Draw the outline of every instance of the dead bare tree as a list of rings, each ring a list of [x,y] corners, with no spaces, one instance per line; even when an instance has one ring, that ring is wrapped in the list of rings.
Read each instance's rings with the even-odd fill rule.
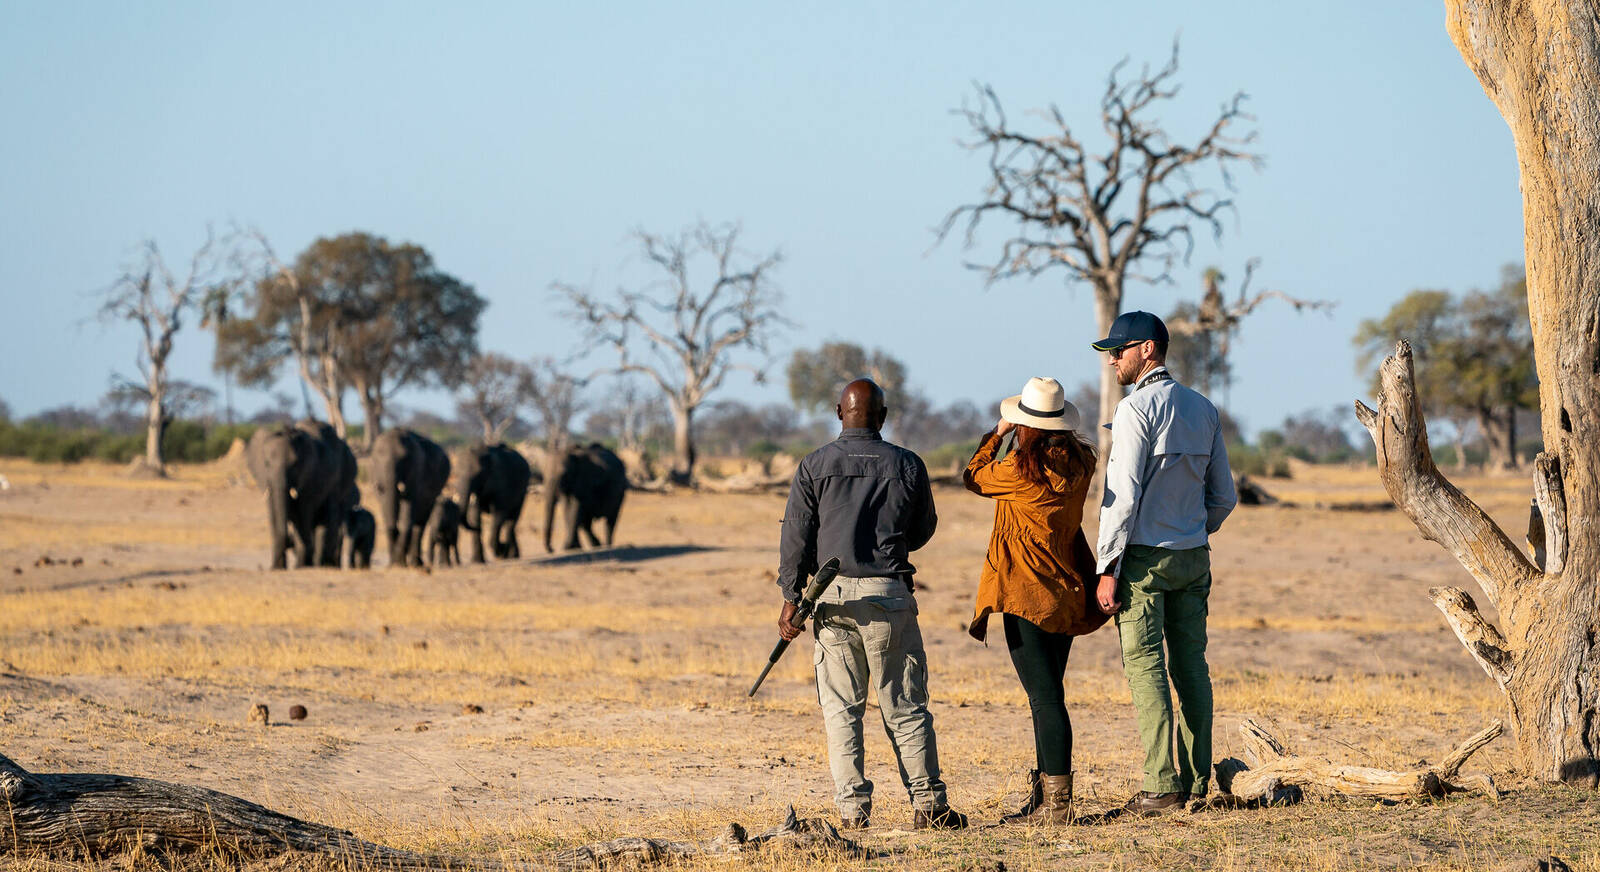
[[[585,405],[581,392],[589,380],[572,374],[567,364],[552,357],[535,357],[530,364],[522,366],[519,376],[518,390],[520,401],[531,408],[543,432],[545,456],[544,469],[547,475],[552,471],[571,445],[572,422]]]
[[[730,370],[744,369],[753,372],[759,383],[762,372],[734,361],[733,353],[742,348],[766,353],[770,336],[788,323],[779,312],[780,297],[770,275],[782,258],[777,251],[758,259],[738,249],[739,226],[714,227],[703,222],[672,237],[637,231],[635,237],[647,262],[665,272],[665,280],[640,290],[619,289],[613,300],[606,300],[586,289],[558,282],[553,286],[568,299],[573,316],[588,327],[592,343],[612,347],[619,359],[612,373],[639,373],[654,382],[666,399],[674,420],[674,462],[670,478],[678,484],[692,484],[695,460],[693,420],[696,411],[724,382]],[[703,256],[715,264],[715,275],[703,279],[691,274],[691,265]],[[642,337],[648,358],[636,358],[635,337]]]
[[[518,411],[529,399],[527,392],[532,382],[532,373],[529,366],[502,354],[490,352],[474,355],[466,365],[461,376],[460,393],[457,408],[461,416],[475,420],[481,425],[484,443],[490,445],[500,442],[509,428],[517,421]]]
[[[1330,311],[1338,304],[1334,301],[1300,299],[1278,290],[1268,289],[1249,296],[1249,288],[1260,258],[1252,258],[1247,261],[1236,301],[1227,303],[1222,291],[1225,274],[1215,267],[1209,268],[1201,275],[1204,288],[1199,305],[1191,309],[1185,306],[1182,316],[1169,316],[1164,321],[1172,337],[1201,344],[1193,359],[1205,362],[1220,360],[1225,372],[1233,336],[1238,330],[1243,319],[1268,300],[1283,300],[1297,311]],[[1208,373],[1178,373],[1182,378],[1197,379],[1202,390],[1210,391],[1211,379]]]
[[[174,413],[168,365],[175,339],[186,317],[197,310],[218,283],[224,281],[219,253],[223,245],[208,226],[206,241],[193,253],[187,274],[181,279],[169,269],[154,240],[144,243],[139,260],[125,269],[122,275],[104,292],[99,314],[103,322],[133,321],[143,333],[136,364],[140,381],[120,380],[138,390],[146,404],[146,449],[142,469],[150,475],[166,475],[161,438]]]
[[[1545,449],[1535,460],[1534,493],[1528,536],[1534,555],[1525,555],[1493,520],[1445,478],[1432,461],[1408,343],[1402,340],[1380,367],[1381,387],[1375,411],[1358,402],[1355,411],[1374,439],[1381,477],[1390,496],[1426,537],[1441,544],[1466,568],[1502,619],[1499,628],[1483,616],[1467,591],[1434,587],[1431,596],[1471,655],[1504,692],[1523,768],[1540,777],[1600,786],[1600,564],[1600,538],[1593,529],[1600,512],[1600,284],[1594,279],[1600,268],[1600,24],[1592,0],[1447,0],[1447,28],[1461,55],[1509,125],[1518,155],[1523,196],[1528,293]]]
[[[1246,96],[1239,92],[1224,104],[1213,125],[1191,144],[1177,144],[1151,115],[1177,95],[1178,48],[1175,41],[1168,63],[1153,73],[1147,65],[1132,82],[1119,78],[1126,61],[1113,66],[1100,101],[1100,121],[1109,145],[1100,154],[1090,153],[1056,105],[1039,114],[1051,129],[1039,134],[1024,133],[1010,124],[992,87],[979,87],[977,107],[965,106],[957,112],[968,122],[975,137],[966,147],[987,153],[989,177],[982,199],[949,212],[936,231],[942,242],[964,217],[966,246],[975,245],[977,228],[985,217],[1008,219],[1016,230],[990,265],[968,264],[985,272],[989,283],[1019,276],[1034,277],[1054,268],[1063,269],[1069,282],[1085,281],[1093,288],[1098,337],[1105,335],[1122,306],[1127,280],[1170,284],[1170,269],[1192,251],[1194,226],[1206,227],[1219,238],[1223,228],[1220,216],[1232,206],[1231,200],[1196,182],[1193,172],[1212,166],[1231,190],[1230,168],[1240,163],[1258,167],[1262,158],[1247,149],[1256,133],[1234,134],[1237,124],[1255,120],[1241,109]],[[1122,391],[1109,367],[1101,369],[1098,421],[1111,421]],[[1109,450],[1110,432],[1096,426],[1102,457]]]

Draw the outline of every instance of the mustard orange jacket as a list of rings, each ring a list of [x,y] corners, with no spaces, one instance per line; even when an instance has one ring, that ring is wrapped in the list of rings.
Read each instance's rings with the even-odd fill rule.
[[[1036,623],[1044,631],[1083,635],[1098,629],[1107,619],[1094,602],[1095,557],[1082,530],[1083,507],[1092,476],[1092,469],[1067,480],[1053,464],[1045,464],[1051,487],[1042,486],[1020,476],[1012,456],[995,463],[999,440],[993,430],[985,435],[963,476],[967,489],[996,501],[994,525],[977,593],[975,615],[967,631],[980,642],[986,638],[988,615],[999,611]]]

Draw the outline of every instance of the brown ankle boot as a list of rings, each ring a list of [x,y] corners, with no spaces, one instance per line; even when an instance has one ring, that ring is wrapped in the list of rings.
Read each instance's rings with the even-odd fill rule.
[[[1038,806],[1029,815],[1002,819],[1002,823],[1022,825],[1061,825],[1070,824],[1073,818],[1072,773],[1056,776],[1040,775],[1040,788],[1041,800]]]
[[[1001,823],[1020,823],[1022,819],[1032,814],[1042,803],[1042,787],[1040,779],[1040,770],[1033,769],[1028,772],[1029,789],[1030,793],[1028,801],[1016,812],[1001,817]]]

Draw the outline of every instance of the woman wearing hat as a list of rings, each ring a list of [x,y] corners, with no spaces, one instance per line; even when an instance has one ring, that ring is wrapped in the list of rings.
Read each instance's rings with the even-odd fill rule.
[[[1007,823],[1064,824],[1072,820],[1072,733],[1063,695],[1063,678],[1073,637],[1097,630],[1107,618],[1092,602],[1095,560],[1081,527],[1085,498],[1096,467],[1096,449],[1079,431],[1079,412],[1065,400],[1061,385],[1054,379],[1032,378],[1020,394],[1001,403],[1001,422],[984,436],[963,477],[968,490],[996,500],[995,520],[969,633],[980,641],[985,640],[990,613],[1001,613],[1007,647],[1031,706],[1037,766],[1030,774],[1031,798],[1021,811],[1002,820]],[[1015,430],[1015,447],[1003,460],[994,461],[1001,438]]]

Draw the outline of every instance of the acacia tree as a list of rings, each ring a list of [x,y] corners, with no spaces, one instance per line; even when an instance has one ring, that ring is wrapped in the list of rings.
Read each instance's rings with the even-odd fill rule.
[[[527,391],[533,377],[529,366],[502,354],[491,352],[474,355],[463,369],[459,389],[461,395],[457,405],[457,414],[463,418],[480,423],[484,444],[500,443],[506,432],[518,419],[518,411],[528,400]]]
[[[885,391],[891,404],[897,403],[896,395],[905,384],[906,372],[904,363],[878,348],[869,351],[854,343],[834,341],[825,343],[816,350],[797,349],[793,352],[786,371],[790,397],[797,409],[809,413],[825,412],[835,406],[844,384],[860,377],[869,377]]]
[[[1461,55],[1509,125],[1518,155],[1523,198],[1529,309],[1538,375],[1545,451],[1535,460],[1534,502],[1528,534],[1532,558],[1518,548],[1498,525],[1445,478],[1432,463],[1409,343],[1402,341],[1380,368],[1382,387],[1376,411],[1358,402],[1355,412],[1374,438],[1381,477],[1391,497],[1426,537],[1442,544],[1466,568],[1500,616],[1500,627],[1485,618],[1465,590],[1435,587],[1429,593],[1469,652],[1505,694],[1523,769],[1540,777],[1600,786],[1600,589],[1600,538],[1592,530],[1600,505],[1600,296],[1600,112],[1575,109],[1600,106],[1600,27],[1591,0],[1447,0],[1447,28]]]
[[[316,240],[287,267],[264,247],[260,260],[265,272],[241,304],[248,316],[234,317],[220,327],[216,365],[233,367],[243,383],[270,386],[281,363],[293,354],[299,363],[302,380],[323,398],[332,425],[343,435],[345,428],[342,401],[345,390],[354,390],[364,413],[364,446],[369,451],[381,430],[388,398],[405,387],[453,383],[475,350],[478,319],[487,304],[471,286],[440,270],[422,247],[408,243],[397,244],[370,234],[357,232]]]
[[[1500,288],[1493,292],[1471,292],[1459,300],[1443,290],[1415,290],[1393,306],[1381,319],[1364,319],[1352,341],[1360,351],[1359,367],[1369,370],[1402,337],[1411,343],[1420,402],[1425,413],[1450,419],[1458,435],[1458,452],[1465,418],[1473,420],[1484,437],[1490,466],[1507,469],[1516,465],[1518,410],[1538,408],[1538,383],[1534,369],[1532,337],[1528,329],[1525,282],[1516,267],[1506,267]],[[1374,390],[1380,386],[1380,378],[1374,377]]]
[[[619,361],[612,372],[641,374],[656,385],[666,399],[674,421],[674,459],[670,479],[679,484],[692,484],[695,461],[693,421],[695,413],[735,369],[751,370],[759,383],[762,373],[736,361],[735,353],[743,348],[766,354],[771,335],[788,324],[778,310],[781,297],[770,275],[782,259],[778,251],[756,258],[738,248],[739,226],[714,227],[703,222],[672,237],[639,231],[634,234],[646,261],[664,273],[665,280],[637,290],[619,289],[613,298],[604,298],[584,288],[557,282],[553,287],[567,298],[573,317],[587,326],[592,343],[611,347]],[[714,269],[702,277],[693,266],[700,260],[709,261]],[[636,344],[641,339],[646,355],[641,358]]]
[[[126,388],[131,385],[146,405],[146,449],[142,467],[150,474],[166,475],[161,436],[173,417],[175,396],[167,367],[176,337],[186,317],[198,310],[208,295],[223,279],[223,259],[218,255],[222,247],[209,227],[206,240],[192,256],[187,274],[181,279],[170,270],[154,241],[147,241],[137,262],[130,265],[104,293],[99,313],[103,322],[132,321],[143,333],[136,362],[140,380],[119,379]]]
[[[1108,143],[1102,152],[1091,152],[1055,105],[1042,114],[1045,130],[1031,134],[1012,126],[992,88],[979,88],[976,106],[959,109],[975,137],[966,146],[986,153],[989,178],[980,201],[958,207],[947,215],[936,232],[941,242],[965,218],[967,246],[975,244],[977,229],[986,216],[1007,222],[1016,234],[1004,242],[992,264],[970,266],[985,272],[988,283],[1019,276],[1033,277],[1054,269],[1063,270],[1069,282],[1086,282],[1093,290],[1098,336],[1104,336],[1121,310],[1127,280],[1167,283],[1174,264],[1189,257],[1195,225],[1222,234],[1221,216],[1232,202],[1196,181],[1195,171],[1211,167],[1231,189],[1230,168],[1240,163],[1258,167],[1261,158],[1247,149],[1256,133],[1234,134],[1237,124],[1255,120],[1242,109],[1244,94],[1234,94],[1208,129],[1190,144],[1175,143],[1152,115],[1177,96],[1178,51],[1176,42],[1168,62],[1153,74],[1147,65],[1131,82],[1120,79],[1123,62],[1113,67],[1100,101],[1100,123]],[[1111,421],[1122,390],[1109,366],[1101,369],[1098,420]],[[1097,427],[1102,457],[1109,450],[1110,432]]]

